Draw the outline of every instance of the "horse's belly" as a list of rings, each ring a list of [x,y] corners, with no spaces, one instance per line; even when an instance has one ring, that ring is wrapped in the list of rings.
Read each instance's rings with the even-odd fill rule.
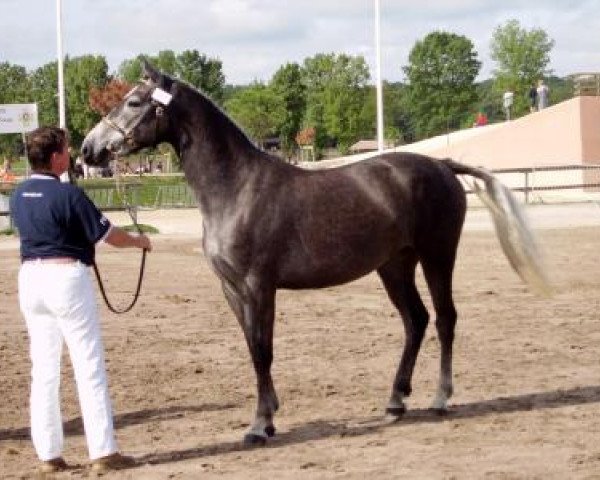
[[[290,261],[284,262],[279,270],[277,288],[296,289],[322,288],[346,283],[357,279],[373,271],[386,262],[390,255],[384,251],[370,253],[368,252],[356,252],[352,254],[346,254],[339,252],[330,252],[327,256],[311,257],[300,256]]]

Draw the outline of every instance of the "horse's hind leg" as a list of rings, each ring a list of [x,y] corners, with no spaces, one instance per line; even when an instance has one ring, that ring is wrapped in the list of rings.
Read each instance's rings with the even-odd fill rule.
[[[441,353],[440,374],[438,388],[432,407],[442,412],[447,410],[447,400],[453,395],[452,364],[452,357],[454,333],[457,317],[452,295],[452,278],[455,256],[455,251],[444,255],[439,250],[433,256],[421,259],[423,270],[431,295],[436,314],[436,327],[441,347]]]
[[[415,272],[417,261],[416,255],[412,252],[404,252],[402,256],[391,260],[379,269],[378,273],[383,282],[389,297],[401,315],[405,331],[405,344],[401,359],[394,382],[390,399],[385,411],[390,418],[399,418],[405,411],[404,398],[412,393],[411,381],[416,361],[428,322],[429,316],[415,285]]]
[[[271,366],[273,358],[273,336],[275,293],[270,291],[253,294],[250,298],[242,298],[228,282],[223,282],[223,291],[242,328],[251,356],[257,378],[258,404],[254,421],[244,439],[245,444],[265,444],[267,437],[273,437],[276,431],[273,422],[274,412],[278,410],[279,404],[271,376]]]

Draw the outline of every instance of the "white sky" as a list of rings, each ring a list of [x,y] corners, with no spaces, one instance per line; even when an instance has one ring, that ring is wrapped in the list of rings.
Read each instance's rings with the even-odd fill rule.
[[[375,61],[374,38],[374,0],[62,0],[63,16],[63,52],[73,57],[85,54],[105,55],[112,72],[124,60],[141,53],[154,54],[169,48],[177,53],[191,48],[222,61],[227,83],[242,84],[257,80],[268,81],[279,67],[288,62],[299,62],[318,53],[362,54],[370,65],[373,78]],[[402,67],[407,64],[409,51],[419,39],[434,30],[442,30],[466,36],[473,42],[482,64],[480,79],[489,78],[495,66],[489,57],[489,45],[494,28],[512,18],[517,19],[524,28],[543,28],[555,42],[551,55],[551,67],[558,76],[585,71],[600,71],[600,0],[565,1],[561,0],[500,1],[468,0],[381,0],[382,75],[385,80],[395,81],[403,79]],[[32,69],[56,59],[56,0],[0,0],[0,62],[6,61]]]

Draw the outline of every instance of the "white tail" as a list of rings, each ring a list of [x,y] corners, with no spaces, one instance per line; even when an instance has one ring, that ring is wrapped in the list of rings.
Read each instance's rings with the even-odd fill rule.
[[[501,246],[511,265],[521,278],[537,293],[544,296],[551,296],[552,290],[543,263],[542,258],[533,235],[524,216],[523,212],[511,191],[490,174],[484,181],[485,189],[480,186],[476,180],[472,181],[473,190],[490,211]]]

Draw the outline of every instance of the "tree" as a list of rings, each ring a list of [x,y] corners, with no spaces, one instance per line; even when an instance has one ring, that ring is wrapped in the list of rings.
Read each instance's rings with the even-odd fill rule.
[[[186,50],[179,54],[175,54],[172,50],[165,50],[154,56],[140,54],[136,58],[123,61],[118,69],[118,76],[121,80],[131,84],[139,82],[142,76],[142,59],[145,58],[156,67],[165,73],[180,79],[201,90],[217,103],[222,104],[224,97],[225,77],[222,71],[222,62],[215,58],[209,58],[195,50]]]
[[[416,42],[409,55],[409,65],[404,68],[408,80],[407,101],[413,120],[416,136],[422,138],[443,133],[451,128],[458,128],[465,118],[469,116],[477,98],[474,80],[478,74],[481,64],[477,59],[477,54],[471,41],[466,37],[447,32],[437,31],[429,34],[421,41]]]
[[[195,50],[186,50],[177,56],[177,68],[176,73],[178,77],[204,92],[211,97],[211,99],[220,104],[223,102],[224,94],[225,77],[222,71],[222,62],[215,58],[209,58]]]
[[[100,119],[99,115],[90,107],[90,89],[104,86],[108,81],[108,64],[103,56],[86,55],[70,59],[68,57],[65,62],[65,84],[67,115],[67,127],[69,131],[71,143],[76,147],[80,144],[87,133]]]
[[[139,82],[142,78],[143,69],[142,64],[142,60],[143,55],[139,55],[133,59],[129,59],[122,61],[117,70],[117,77],[122,81],[131,84],[135,84]]]
[[[513,111],[517,115],[527,110],[527,94],[530,86],[543,77],[549,75],[551,70],[546,69],[550,61],[549,55],[554,43],[543,29],[535,29],[527,30],[521,27],[518,21],[513,19],[498,27],[494,30],[490,46],[490,56],[496,62],[497,67],[493,73],[494,77],[494,88],[499,95],[506,90],[512,90],[516,96]]]
[[[302,74],[300,66],[295,63],[288,63],[280,68],[275,74],[272,79],[270,85],[273,91],[280,99],[283,105],[284,111],[280,122],[277,126],[283,151],[288,157],[292,154],[296,147],[296,136],[300,130],[304,116],[306,105],[306,88],[302,81]]]
[[[105,86],[99,87],[91,86],[89,96],[90,108],[94,111],[103,116],[110,112],[124,97],[133,87],[133,84],[116,79],[111,79]]]
[[[368,67],[363,56],[354,57],[343,54],[320,54],[304,60],[303,80],[307,90],[307,109],[305,121],[305,125],[315,127],[316,131],[315,145],[317,152],[324,146],[328,137],[336,142],[340,151],[345,152],[352,143],[359,139],[361,133],[365,131],[364,118],[361,114],[368,92],[367,83],[370,77]]]
[[[267,138],[276,134],[277,125],[281,124],[282,119],[285,115],[285,111],[283,103],[280,98],[267,86],[258,82],[256,82],[248,87],[239,91],[231,98],[226,102],[225,107],[229,113],[261,146]]]
[[[58,85],[57,74],[58,70],[56,61],[45,64],[33,71],[30,76],[31,88],[31,99],[38,104],[39,125],[59,125],[58,110]]]
[[[398,82],[392,83],[384,81],[382,87],[383,92],[384,118],[384,139],[389,142],[398,143],[404,143],[412,140],[414,136],[405,100],[406,94],[406,88],[403,84]],[[376,138],[376,87],[370,85],[361,114],[362,122],[365,126],[365,130],[362,133],[362,138]]]
[[[71,58],[65,57],[64,68],[66,119],[67,123],[66,127],[69,132],[72,145],[76,147],[80,144],[86,134],[99,119],[99,115],[91,109],[89,101],[90,88],[104,85],[108,80],[108,64],[103,56],[86,55],[81,57]],[[32,100],[38,103],[39,124],[44,125],[59,125],[58,110],[57,62],[53,61],[37,69],[30,75]]]
[[[25,67],[17,65],[13,65],[7,62],[0,62],[0,104],[27,103],[32,103],[29,80]],[[0,136],[0,154],[11,156],[19,155],[22,143],[20,134],[6,134]]]

